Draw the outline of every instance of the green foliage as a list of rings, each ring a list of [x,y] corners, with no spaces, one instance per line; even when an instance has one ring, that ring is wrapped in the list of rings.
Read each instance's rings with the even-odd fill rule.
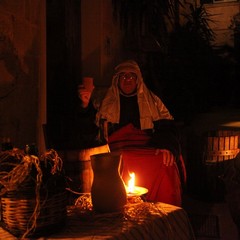
[[[117,20],[121,27],[124,31],[127,37],[132,37],[136,42],[140,41],[143,36],[147,36],[156,41],[158,46],[161,48],[167,47],[166,46],[168,35],[168,24],[173,25],[175,24],[173,20],[176,18],[175,15],[178,14],[176,5],[180,4],[179,0],[171,0],[167,1],[163,0],[112,0],[114,18]]]
[[[213,22],[212,18],[210,18],[214,15],[211,15],[207,12],[202,4],[200,6],[196,6],[196,4],[189,3],[190,14],[183,14],[187,21],[186,22],[182,27],[186,35],[190,35],[192,36],[192,40],[196,41],[197,43],[201,42],[210,47],[215,38],[215,35],[213,31],[209,26],[209,22]]]

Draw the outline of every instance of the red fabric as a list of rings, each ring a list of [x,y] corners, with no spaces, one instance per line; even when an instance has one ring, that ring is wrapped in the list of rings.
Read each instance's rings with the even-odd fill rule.
[[[109,144],[111,151],[121,151],[123,160],[123,172],[122,176],[125,183],[127,184],[130,178],[129,173],[134,171],[136,178],[136,186],[144,187],[148,189],[148,193],[146,197],[146,201],[162,202],[178,206],[181,206],[181,183],[178,168],[176,164],[172,166],[165,166],[163,163],[163,155],[161,154],[155,155],[155,148],[145,148],[146,141],[150,138],[143,131],[136,129],[131,125],[129,125],[116,132],[109,136]]]

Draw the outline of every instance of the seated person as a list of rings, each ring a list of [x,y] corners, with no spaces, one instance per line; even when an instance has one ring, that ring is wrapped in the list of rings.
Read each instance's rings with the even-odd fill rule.
[[[181,173],[184,168],[184,164],[181,157],[179,138],[173,117],[159,97],[147,88],[145,84],[138,64],[132,60],[128,60],[118,65],[115,69],[115,73],[112,79],[112,84],[109,88],[98,110],[95,110],[91,101],[92,91],[80,85],[78,91],[78,95],[81,101],[80,111],[84,116],[89,115],[93,116],[92,112],[95,111],[96,115],[95,124],[100,127],[104,120],[107,124],[108,137],[107,141],[111,151],[121,151],[123,158],[123,178],[126,183],[130,171],[136,174],[137,185],[148,188],[147,201],[160,201],[175,205],[181,206]]]

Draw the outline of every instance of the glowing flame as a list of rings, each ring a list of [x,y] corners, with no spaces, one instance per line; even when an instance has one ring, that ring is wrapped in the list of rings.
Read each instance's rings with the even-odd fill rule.
[[[130,180],[128,182],[128,191],[129,193],[133,193],[135,189],[135,173],[133,172],[128,174],[130,175]]]
[[[133,172],[129,173],[130,179],[128,182],[128,187],[126,183],[126,191],[129,197],[136,196],[140,196],[146,194],[148,191],[148,189],[143,187],[137,186],[135,186],[135,174],[136,173]]]

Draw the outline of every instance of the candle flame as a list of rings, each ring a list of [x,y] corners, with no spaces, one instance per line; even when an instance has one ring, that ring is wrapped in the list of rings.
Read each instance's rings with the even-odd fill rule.
[[[130,180],[128,182],[128,191],[129,193],[133,193],[135,189],[135,173],[133,172],[128,174],[130,175]]]

